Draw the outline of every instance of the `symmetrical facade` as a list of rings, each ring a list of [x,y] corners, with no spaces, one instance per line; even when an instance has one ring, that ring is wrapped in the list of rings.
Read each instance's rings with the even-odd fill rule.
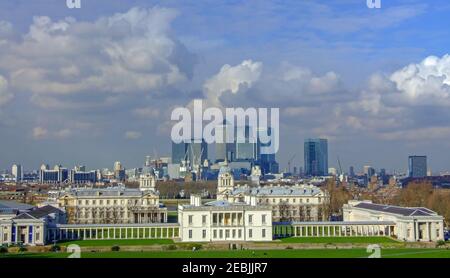
[[[191,196],[191,205],[180,205],[178,209],[178,213],[180,228],[180,237],[183,242],[206,242],[229,241],[237,242],[242,241],[272,241],[272,223],[271,208],[264,206],[260,206],[248,199],[248,203],[231,203],[227,201],[215,201],[202,205],[199,197],[195,196]]]
[[[400,240],[412,242],[417,241],[436,241],[444,239],[444,218],[435,212],[423,207],[411,208],[376,204],[374,204],[369,201],[350,201],[348,204],[344,205],[344,221],[390,221],[396,224],[395,225],[391,235],[395,236]]]
[[[137,189],[120,186],[100,189],[86,188],[75,188],[62,192],[58,199],[59,206],[67,211],[68,224],[116,224],[139,223],[163,223],[167,222],[167,209],[159,201],[159,193],[155,191],[155,177],[151,175],[147,175],[140,178],[141,188]]]

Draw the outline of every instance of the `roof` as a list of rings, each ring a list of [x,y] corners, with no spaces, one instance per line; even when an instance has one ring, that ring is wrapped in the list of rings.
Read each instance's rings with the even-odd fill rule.
[[[64,213],[61,210],[52,206],[43,206],[45,207],[38,208],[34,210],[27,212],[25,212],[21,214],[14,218],[15,219],[39,219],[44,217],[50,214],[55,213]]]
[[[114,187],[102,188],[95,189],[93,188],[73,188],[66,192],[63,192],[63,194],[67,193],[79,197],[83,197],[102,196],[113,197],[117,196],[140,197],[150,192],[149,190],[143,191],[137,188],[127,188],[119,186]],[[158,193],[152,191],[153,195]]]
[[[34,208],[34,206],[22,203],[20,203],[12,201],[2,201],[4,200],[0,201],[0,210],[12,210],[25,211],[30,210]]]
[[[385,205],[369,203],[365,202],[362,202],[354,206],[354,207],[371,210],[375,211],[384,212],[395,214],[403,216],[435,216],[438,214],[437,213],[433,211],[426,208],[420,207],[404,207]]]
[[[313,196],[318,194],[322,192],[319,188],[315,187],[295,186],[285,186],[281,187],[277,186],[252,187],[251,187],[238,187],[234,189],[231,193],[231,195],[246,194],[257,196],[271,195],[276,196]]]

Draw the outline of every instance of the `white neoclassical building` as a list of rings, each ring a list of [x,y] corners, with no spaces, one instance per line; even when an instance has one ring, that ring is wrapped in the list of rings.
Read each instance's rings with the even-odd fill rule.
[[[180,205],[178,209],[178,216],[180,228],[180,239],[184,242],[219,242],[223,241],[228,242],[251,241],[272,241],[272,221],[271,208],[264,206],[258,206],[254,199],[247,198],[245,203],[231,203],[225,200],[219,200],[203,204],[199,196],[191,196],[191,203],[188,205]]]
[[[271,185],[265,186],[235,186],[234,179],[231,170],[225,161],[225,165],[221,167],[218,175],[217,196],[217,200],[224,200],[233,203],[243,202],[247,196],[255,197],[256,204],[265,206],[269,206],[272,210],[272,220],[276,222],[281,221],[324,221],[326,216],[323,212],[324,207],[328,201],[328,195],[318,187],[304,184],[292,186],[275,186]]]
[[[60,207],[66,210],[69,224],[128,224],[163,223],[167,222],[167,209],[159,201],[159,194],[156,190],[155,185],[155,177],[152,174],[140,176],[140,188],[127,188],[123,186],[118,186],[106,188],[74,188],[61,192],[58,201]]]
[[[436,241],[444,239],[444,218],[435,212],[423,207],[404,207],[376,204],[374,204],[370,201],[351,201],[343,207],[344,215],[344,221],[348,221],[352,222],[359,221],[368,221],[391,222],[395,223],[392,233],[395,236],[400,240],[412,242],[419,241]]]

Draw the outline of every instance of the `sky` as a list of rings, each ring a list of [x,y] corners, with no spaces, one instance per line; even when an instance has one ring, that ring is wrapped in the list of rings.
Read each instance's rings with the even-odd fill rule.
[[[360,171],[364,165],[400,171],[406,171],[408,155],[427,155],[430,168],[435,172],[450,170],[450,34],[450,3],[445,0],[383,0],[381,9],[368,9],[365,0],[222,1],[81,0],[81,9],[68,9],[65,0],[1,0],[0,8],[0,169],[9,169],[13,163],[21,163],[26,170],[36,169],[43,163],[70,166],[81,164],[93,169],[110,167],[118,160],[127,168],[140,167],[146,156],[170,156],[171,148],[170,132],[174,122],[170,120],[171,111],[177,107],[191,107],[193,99],[201,99],[217,107],[280,108],[280,149],[276,156],[282,168],[287,167],[287,161],[295,155],[292,165],[303,166],[303,142],[305,138],[329,138],[329,166],[336,167],[339,156],[344,171],[353,166]]]

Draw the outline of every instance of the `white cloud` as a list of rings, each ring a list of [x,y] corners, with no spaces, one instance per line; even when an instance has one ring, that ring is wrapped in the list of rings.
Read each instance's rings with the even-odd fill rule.
[[[400,99],[408,104],[417,105],[430,104],[437,105],[450,106],[450,55],[446,54],[441,58],[434,56],[429,56],[421,62],[417,64],[411,64],[393,73],[390,77],[390,81],[394,82],[399,94]]]
[[[28,33],[18,42],[10,40],[4,48],[0,49],[0,57],[4,62],[0,65],[0,69],[10,73],[10,85],[14,90],[55,96],[77,94],[81,93],[90,94],[98,93],[111,94],[144,92],[148,93],[169,86],[174,86],[191,78],[195,57],[187,51],[185,47],[171,35],[170,25],[177,13],[172,9],[156,8],[146,9],[134,8],[125,13],[119,13],[109,17],[104,17],[92,22],[79,22],[72,18],[66,18],[59,21],[54,21],[48,17],[35,17]]]
[[[127,139],[134,140],[138,139],[143,135],[139,132],[135,131],[127,131],[125,134],[125,138]]]
[[[230,92],[236,95],[241,89],[252,87],[253,83],[257,82],[260,78],[263,66],[261,62],[254,62],[251,60],[244,60],[240,65],[232,66],[227,64],[222,67],[218,73],[206,81],[204,85],[205,95],[212,105],[220,106],[220,97],[225,92]]]
[[[34,139],[38,140],[47,138],[48,134],[49,133],[47,129],[42,127],[35,127],[33,130],[32,135]]]

